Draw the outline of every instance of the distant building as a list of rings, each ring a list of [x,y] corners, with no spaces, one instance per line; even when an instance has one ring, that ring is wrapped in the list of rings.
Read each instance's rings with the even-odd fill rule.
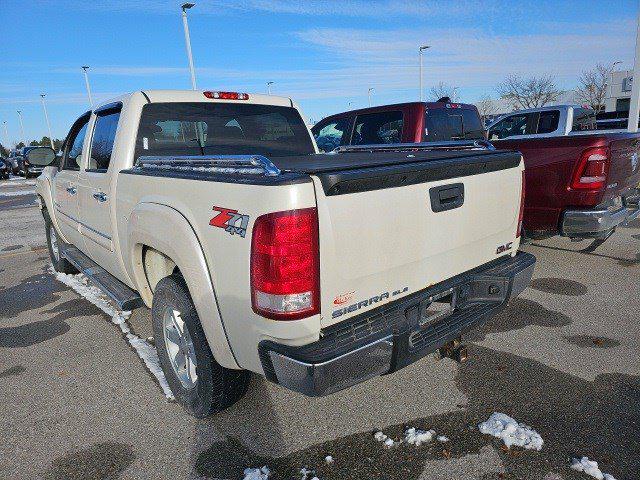
[[[609,79],[607,91],[605,99],[605,112],[628,112],[630,108],[630,101],[633,78],[633,70],[627,70],[625,71],[616,71],[612,72]]]

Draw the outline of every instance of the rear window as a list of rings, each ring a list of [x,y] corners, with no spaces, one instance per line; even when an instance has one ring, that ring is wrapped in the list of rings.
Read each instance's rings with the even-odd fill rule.
[[[484,130],[479,116],[475,109],[466,108],[462,109],[458,108],[437,108],[435,109],[428,109],[425,116],[425,141],[445,141],[467,139],[484,139]]]
[[[573,132],[580,131],[587,131],[596,130],[597,128],[596,114],[594,110],[588,109],[578,108],[573,109],[573,119],[572,130]]]
[[[357,115],[351,143],[353,145],[386,144],[400,143],[402,139],[403,123],[403,113],[400,111],[389,111],[369,114]]]
[[[168,156],[179,155],[248,155],[257,154],[267,156],[301,155],[315,153],[308,130],[296,109],[289,107],[243,104],[185,102],[183,103],[153,103],[144,105],[138,131],[135,158],[148,155]]]

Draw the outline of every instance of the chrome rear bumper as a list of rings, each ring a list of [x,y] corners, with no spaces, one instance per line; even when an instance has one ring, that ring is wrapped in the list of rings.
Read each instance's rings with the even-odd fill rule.
[[[535,264],[535,256],[520,251],[515,257],[505,257],[414,294],[326,328],[318,342],[300,347],[292,347],[269,341],[260,342],[259,353],[266,378],[287,388],[311,396],[321,396],[336,392],[380,375],[394,372],[422,358],[471,329],[485,322],[503,308],[510,299],[518,295],[529,285]],[[452,291],[456,299],[452,314],[421,325],[421,314],[440,293]]]
[[[622,198],[620,206],[616,207],[600,208],[593,210],[568,210],[564,212],[562,221],[561,234],[571,238],[593,238],[600,239],[607,238],[613,231],[618,226],[629,222],[640,216],[640,208],[638,204],[638,195],[637,191]]]

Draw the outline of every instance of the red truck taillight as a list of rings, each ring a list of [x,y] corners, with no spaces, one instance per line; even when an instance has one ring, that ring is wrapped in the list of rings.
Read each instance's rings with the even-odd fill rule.
[[[525,172],[523,169],[522,173],[522,177],[521,196],[519,214],[517,226],[516,238],[519,238],[521,235],[523,227],[524,208],[525,202],[525,185],[526,187],[525,179]]]
[[[320,312],[318,220],[316,208],[303,209],[272,213],[258,217],[255,222],[252,235],[251,266],[251,285],[252,307],[257,314],[269,318],[280,320],[291,320],[304,318]]]
[[[609,164],[609,153],[607,148],[600,147],[596,147],[585,150],[582,154],[571,183],[571,188],[582,190],[586,189],[593,190],[600,190],[605,187]]]

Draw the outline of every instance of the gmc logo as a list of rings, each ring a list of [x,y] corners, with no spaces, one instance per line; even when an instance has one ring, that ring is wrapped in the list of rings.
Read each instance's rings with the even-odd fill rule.
[[[509,242],[509,243],[497,247],[496,254],[500,254],[510,250],[512,249],[513,242]]]

